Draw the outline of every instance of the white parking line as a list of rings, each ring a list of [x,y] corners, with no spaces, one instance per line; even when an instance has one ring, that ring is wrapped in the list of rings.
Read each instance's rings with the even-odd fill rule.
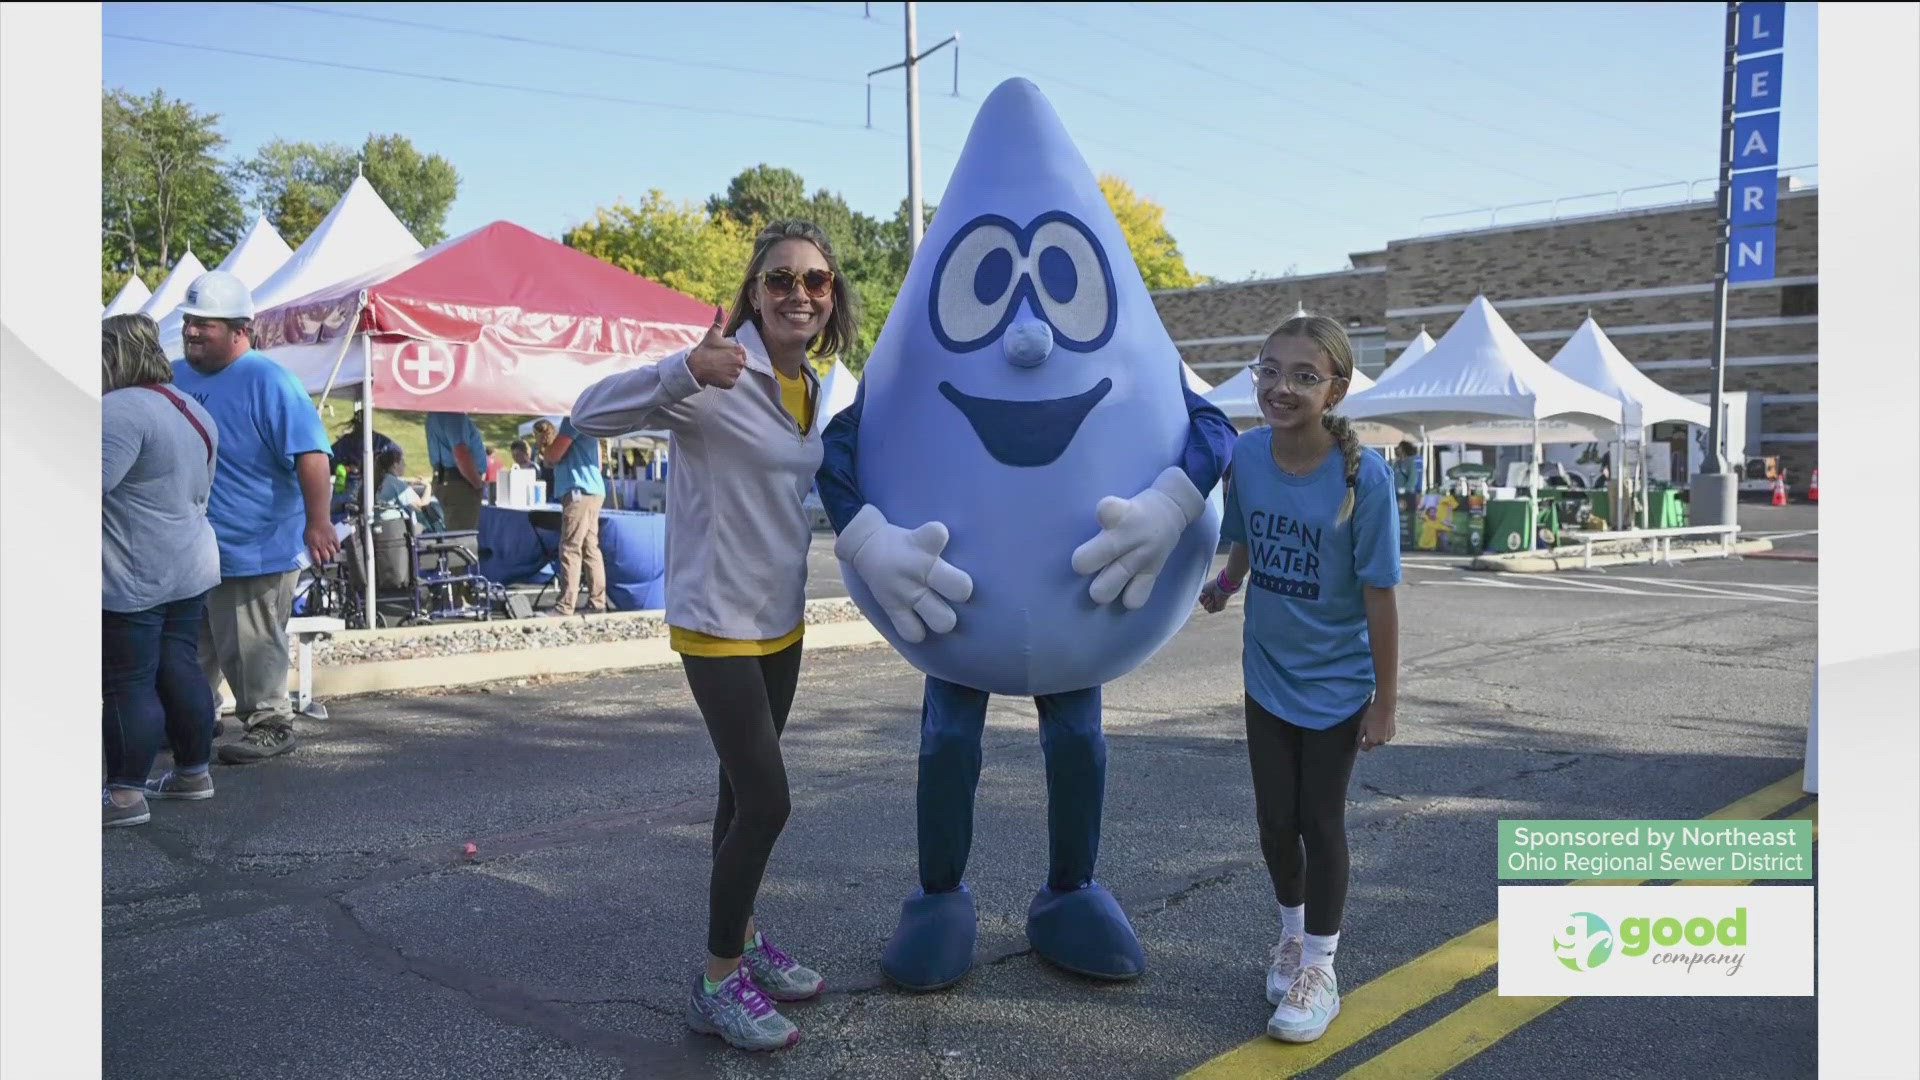
[[[1797,604],[1816,604],[1817,599],[1706,589],[1695,591],[1673,589],[1655,590],[1618,587],[1604,588],[1583,587],[1591,584],[1567,578],[1556,579],[1555,583],[1506,581],[1475,577],[1417,582],[1424,586],[1446,586],[1517,589],[1531,591],[1549,591],[1595,595],[1627,595],[1668,599],[1735,600]],[[1677,583],[1657,582],[1663,585]]]
[[[1705,582],[1688,579],[1653,578],[1611,575],[1608,576],[1614,580],[1648,584],[1686,584],[1753,589],[1762,589],[1783,591],[1801,594],[1817,594],[1818,586],[1774,584],[1749,582]]]

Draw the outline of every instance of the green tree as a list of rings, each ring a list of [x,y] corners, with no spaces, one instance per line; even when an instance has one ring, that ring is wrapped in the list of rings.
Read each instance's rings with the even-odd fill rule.
[[[1175,241],[1165,224],[1165,210],[1159,203],[1138,194],[1125,182],[1113,174],[1102,174],[1097,180],[1127,240],[1130,251],[1148,289],[1190,288],[1197,283]]]
[[[561,242],[631,272],[718,306],[730,305],[751,252],[752,235],[748,228],[727,215],[710,213],[694,203],[675,204],[656,188],[637,206],[618,201],[613,207],[596,209],[593,218],[566,231]]]
[[[358,150],[341,144],[319,144],[275,139],[262,146],[252,159],[237,166],[235,172],[250,192],[249,207],[267,216],[288,243],[296,246],[309,236],[361,172],[402,223],[422,244],[431,245],[446,238],[445,218],[458,192],[459,177],[453,166],[439,154],[423,155],[405,136],[370,134]]]
[[[207,266],[218,262],[238,239],[244,226],[237,189],[216,154],[227,141],[217,128],[219,114],[199,112],[188,102],[167,98],[161,89],[140,97],[122,89],[102,92],[102,301],[134,274],[152,287],[181,255],[191,249]]]

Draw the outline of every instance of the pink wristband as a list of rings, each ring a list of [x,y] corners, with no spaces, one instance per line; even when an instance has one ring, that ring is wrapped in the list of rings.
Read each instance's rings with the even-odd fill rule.
[[[1230,583],[1225,571],[1222,570],[1216,580],[1217,587],[1223,592],[1230,595],[1239,591],[1242,585]]]

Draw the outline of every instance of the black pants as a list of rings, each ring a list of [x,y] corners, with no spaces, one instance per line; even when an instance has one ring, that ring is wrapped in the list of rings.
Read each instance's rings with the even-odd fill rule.
[[[1250,696],[1246,697],[1247,739],[1262,850],[1279,904],[1290,907],[1306,904],[1305,930],[1312,935],[1330,935],[1339,931],[1349,881],[1349,856],[1344,816],[1346,794],[1358,748],[1360,720],[1366,707],[1332,728],[1321,730],[1301,728],[1273,715]]]
[[[708,952],[718,958],[740,957],[757,894],[770,854],[790,812],[789,790],[779,743],[795,692],[803,645],[798,642],[778,653],[762,657],[681,657],[690,688],[703,717],[720,761],[719,793],[713,828],[713,866],[710,883]]]

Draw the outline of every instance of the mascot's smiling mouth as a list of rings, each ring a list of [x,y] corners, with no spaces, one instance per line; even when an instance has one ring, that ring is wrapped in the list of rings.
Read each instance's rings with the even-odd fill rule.
[[[963,393],[944,380],[939,386],[940,392],[966,416],[986,450],[1000,463],[1021,468],[1049,465],[1063,453],[1090,412],[1112,388],[1112,380],[1104,377],[1091,390],[1070,397],[1036,401],[1019,401],[974,397]]]

